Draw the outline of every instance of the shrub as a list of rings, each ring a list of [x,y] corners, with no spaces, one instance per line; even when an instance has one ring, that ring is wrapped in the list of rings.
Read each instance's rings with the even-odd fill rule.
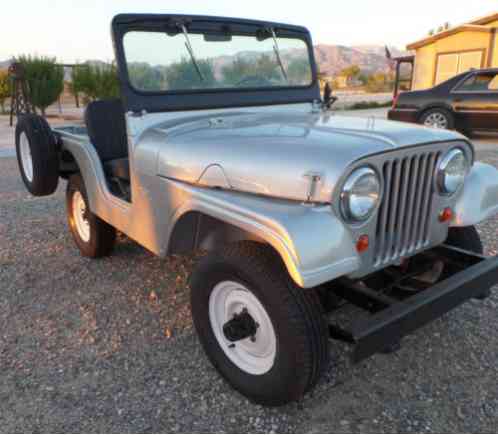
[[[84,85],[87,75],[87,64],[77,65],[72,68],[71,76],[71,80],[69,84],[69,89],[71,93],[75,98],[76,106],[79,107],[79,95],[84,92]]]
[[[116,68],[114,64],[87,64],[79,65],[73,69],[71,91],[76,98],[80,93],[84,94],[85,102],[101,99],[119,97],[119,82]]]
[[[390,101],[379,102],[373,101],[362,101],[351,104],[349,107],[345,107],[345,110],[357,110],[370,109],[379,108],[390,107],[392,104],[392,100],[388,100]]]
[[[371,75],[368,79],[365,88],[368,92],[376,93],[379,92],[384,92],[391,91],[393,86],[393,81],[390,75],[381,72]]]
[[[173,90],[186,89],[193,89],[201,87],[212,87],[216,82],[212,64],[207,60],[197,60],[197,64],[204,80],[201,83],[199,75],[192,61],[183,58],[181,61],[170,64],[165,71],[165,75],[169,89]]]
[[[0,70],[0,113],[4,114],[5,112],[5,99],[9,98],[11,94],[10,77],[9,79],[8,71],[6,70]]]
[[[63,81],[64,75],[64,71],[62,66],[57,64],[55,58],[35,56],[26,56],[24,55],[17,58],[16,61],[20,62],[24,68],[26,80],[28,85],[30,97],[32,104],[41,111],[42,115],[45,116],[45,111],[47,107],[56,102],[63,90],[64,85]]]

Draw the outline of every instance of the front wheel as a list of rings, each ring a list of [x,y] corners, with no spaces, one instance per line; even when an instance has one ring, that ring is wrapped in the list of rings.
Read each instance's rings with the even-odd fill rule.
[[[115,243],[116,235],[116,230],[90,211],[88,201],[87,195],[83,179],[80,174],[75,174],[70,177],[67,185],[66,200],[67,215],[69,227],[75,242],[83,256],[94,258],[106,256],[112,252]]]
[[[191,302],[193,321],[204,350],[214,366],[233,387],[253,401],[261,404],[276,406],[298,399],[316,384],[329,359],[328,342],[328,332],[319,300],[315,290],[298,288],[290,279],[279,257],[268,247],[254,242],[242,242],[230,245],[220,252],[211,254],[203,258],[191,277]]]

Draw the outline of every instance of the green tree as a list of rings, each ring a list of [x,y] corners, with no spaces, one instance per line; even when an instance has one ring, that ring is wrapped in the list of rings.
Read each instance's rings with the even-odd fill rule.
[[[84,98],[86,103],[93,100],[119,97],[119,81],[116,68],[114,64],[91,64],[87,63],[79,66],[73,70],[73,88],[76,88],[78,92],[84,94]]]
[[[355,78],[359,75],[361,71],[358,65],[352,65],[348,67],[341,70],[340,75],[347,77],[348,81]]]
[[[310,83],[311,79],[311,72],[309,62],[307,59],[301,58],[295,58],[289,62],[287,68],[287,72],[288,78],[290,83],[294,85],[305,85]]]
[[[95,90],[95,99],[101,99],[116,98],[120,96],[119,85],[119,81],[117,71],[115,64],[110,64],[103,67],[97,67],[95,71],[95,79],[96,83]]]
[[[382,72],[378,72],[369,76],[366,86],[366,90],[373,93],[380,92],[384,92],[391,91],[392,89],[393,80],[391,75]]]
[[[168,89],[173,90],[203,88],[213,87],[215,85],[216,81],[212,64],[207,60],[197,60],[197,63],[203,77],[202,81],[193,63],[185,58],[182,58],[181,62],[176,62],[170,65],[165,69],[166,79],[168,85]]]
[[[233,86],[240,82],[243,78],[254,74],[254,67],[250,62],[245,60],[240,57],[236,57],[231,64],[226,66],[222,67],[222,73],[224,84]]]
[[[79,94],[84,93],[85,85],[85,80],[87,80],[88,75],[87,64],[76,64],[72,69],[71,80],[69,85],[69,89],[72,94],[75,98],[76,106],[79,107]]]
[[[147,63],[132,63],[128,65],[128,73],[131,82],[134,87],[141,90],[152,91],[163,90],[165,87],[164,71],[162,71],[158,68],[154,68]]]
[[[10,96],[11,91],[10,80],[7,70],[0,70],[0,109],[2,114],[6,113],[5,112],[5,99],[9,98]]]
[[[264,54],[253,60],[246,60],[238,56],[230,65],[223,66],[222,70],[223,80],[225,84],[233,86],[245,79],[253,77],[257,77],[269,81],[276,80],[280,80],[282,76],[277,64],[269,55]]]
[[[43,117],[45,116],[46,108],[57,101],[64,88],[64,71],[62,66],[57,64],[55,58],[52,58],[40,56],[23,55],[15,59],[23,65],[32,104],[41,111]]]

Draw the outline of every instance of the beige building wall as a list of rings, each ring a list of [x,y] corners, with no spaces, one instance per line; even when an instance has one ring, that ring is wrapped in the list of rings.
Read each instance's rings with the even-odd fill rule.
[[[491,67],[498,67],[498,22],[496,23],[497,27],[494,34],[493,54],[492,55]]]
[[[474,67],[483,67],[487,66],[490,46],[490,33],[485,31],[473,31],[467,30],[440,39],[416,49],[414,74],[413,85],[414,90],[432,87],[436,82],[436,72],[438,59],[438,55],[452,53],[464,53],[476,50],[482,51],[481,64]],[[496,42],[493,51],[493,65],[498,61],[497,55],[498,45]]]

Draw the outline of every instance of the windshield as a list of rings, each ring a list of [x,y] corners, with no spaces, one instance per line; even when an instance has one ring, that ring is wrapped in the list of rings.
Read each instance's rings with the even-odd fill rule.
[[[211,89],[269,88],[286,86],[297,87],[308,86],[313,82],[308,47],[303,39],[279,37],[272,28],[264,39],[255,36],[223,35],[204,35],[196,33],[188,33],[184,27],[174,35],[158,31],[130,31],[125,34],[123,41],[129,79],[132,86],[138,90],[154,92]]]

